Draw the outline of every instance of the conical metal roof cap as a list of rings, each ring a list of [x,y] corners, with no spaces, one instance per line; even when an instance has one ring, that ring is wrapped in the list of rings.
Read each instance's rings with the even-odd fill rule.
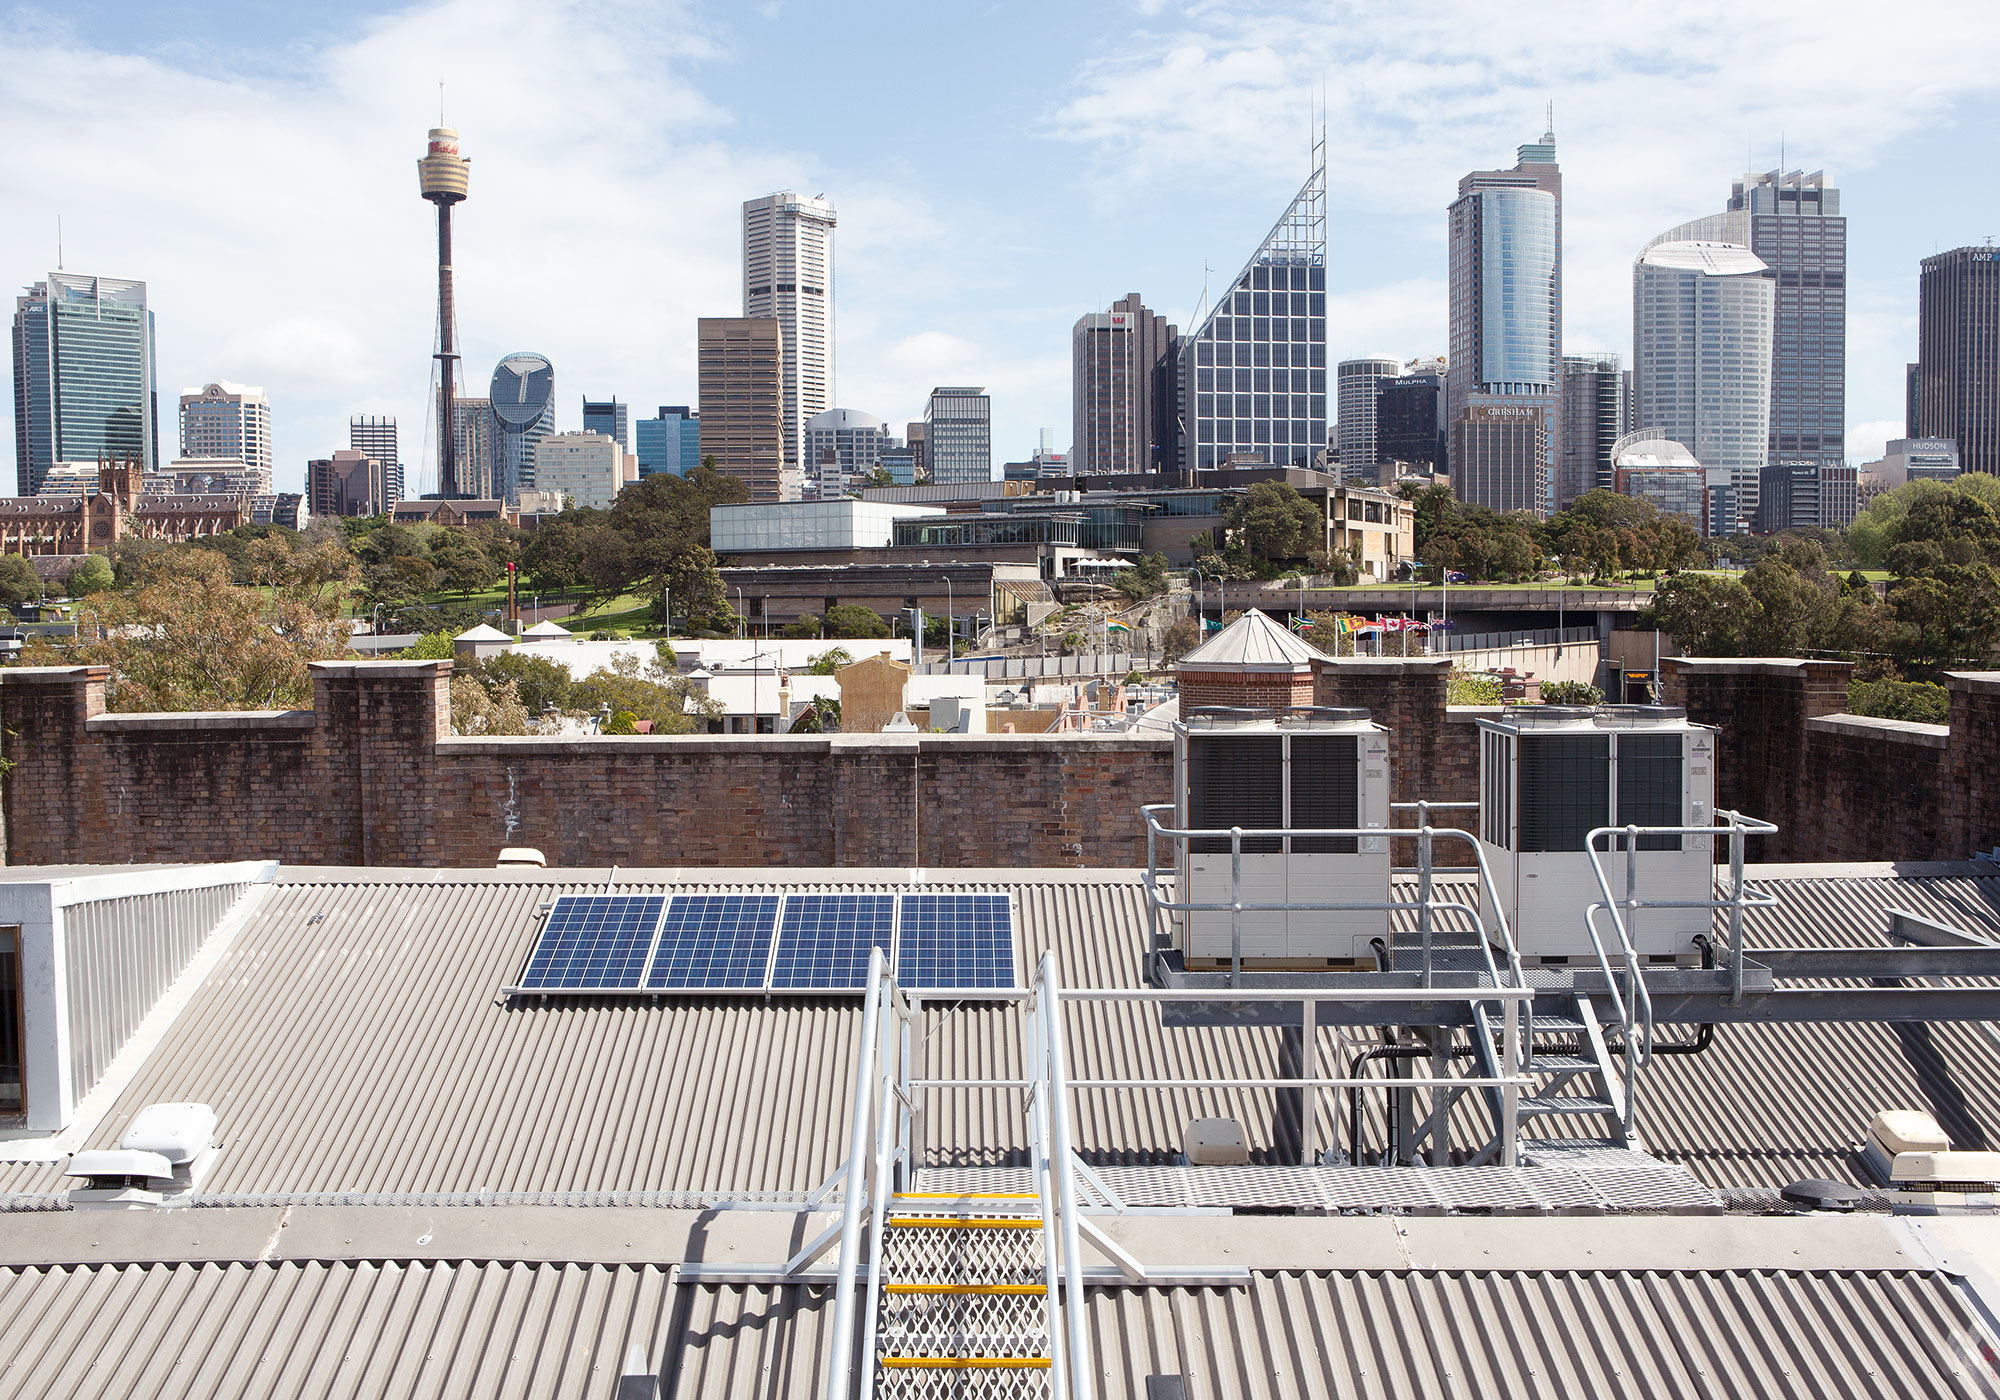
[[[1332,659],[1260,610],[1251,609],[1224,630],[1183,656],[1176,665],[1178,671],[1218,671],[1301,672],[1310,671],[1315,663]]]

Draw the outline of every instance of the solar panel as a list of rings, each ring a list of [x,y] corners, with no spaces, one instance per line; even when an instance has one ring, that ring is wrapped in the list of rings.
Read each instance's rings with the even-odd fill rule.
[[[896,969],[897,982],[909,988],[1007,988],[1015,986],[1011,906],[1007,897],[998,895],[902,895]]]
[[[667,899],[659,895],[560,896],[554,903],[520,981],[523,989],[566,990],[637,986]]]
[[[708,989],[753,989],[765,987],[780,898],[777,894],[753,895],[676,895],[668,908],[655,953],[643,984],[646,989],[690,991]]]
[[[891,895],[794,895],[786,897],[770,986],[775,989],[852,990],[864,988],[871,948],[880,947],[887,956],[891,951],[896,901]]]

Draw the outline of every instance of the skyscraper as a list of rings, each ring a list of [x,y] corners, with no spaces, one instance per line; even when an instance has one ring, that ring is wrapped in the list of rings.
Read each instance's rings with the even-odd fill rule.
[[[273,469],[269,404],[262,389],[224,381],[184,390],[179,402],[180,456],[185,459],[234,459],[262,482],[258,494],[271,494]]]
[[[146,472],[158,467],[154,327],[144,282],[54,272],[17,299],[13,330],[17,477],[20,494],[33,495],[54,463],[109,458],[140,461]]]
[[[1964,471],[2000,472],[2000,248],[1963,247],[1922,260],[1919,289],[1919,360],[1911,371],[1907,430],[1910,436],[1955,440],[1960,465]]]
[[[1327,444],[1326,192],[1323,148],[1316,148],[1314,171],[1275,226],[1179,348],[1180,466],[1193,472],[1226,465],[1232,457],[1259,459],[1276,466],[1311,467]]]
[[[392,416],[357,416],[350,416],[350,449],[381,464],[381,492],[390,504],[403,500],[405,483],[404,470],[399,453],[397,420]]]
[[[1539,408],[1544,426],[1542,479],[1529,510],[1546,511],[1551,503],[1561,354],[1561,176],[1551,130],[1540,142],[1520,145],[1513,169],[1471,172],[1460,181],[1458,197],[1449,209],[1449,346],[1446,413],[1457,452],[1456,424],[1473,405],[1512,405]],[[1451,461],[1455,489],[1459,489],[1461,464],[1467,468],[1464,482],[1511,480],[1517,467],[1510,444],[1505,471],[1497,464]],[[1482,428],[1464,437],[1469,450],[1502,440],[1490,430],[1494,423],[1522,420],[1516,415],[1481,415]],[[1476,503],[1499,508],[1494,501],[1465,496]]]
[[[934,387],[929,399],[924,424],[925,451],[933,484],[954,485],[995,480],[991,448],[991,401],[983,387]]]
[[[1107,312],[1086,314],[1072,327],[1073,411],[1071,469],[1078,475],[1159,472],[1174,465],[1177,449],[1174,407],[1174,363],[1178,329],[1148,308],[1136,291],[1113,303]]]
[[[1377,451],[1382,461],[1405,463],[1441,472],[1447,459],[1444,407],[1444,369],[1436,360],[1418,362],[1410,373],[1379,384],[1376,408]]]
[[[815,416],[806,425],[807,474],[819,499],[839,499],[859,477],[871,474],[884,450],[898,444],[883,419],[863,412],[835,407]]]
[[[797,498],[797,479],[801,471],[805,421],[834,405],[834,207],[823,198],[780,192],[743,204],[743,317],[776,317],[783,331],[783,457],[792,482],[786,498]]]
[[[1580,496],[1594,489],[1615,489],[1613,455],[1616,442],[1626,432],[1625,381],[1619,354],[1565,355],[1561,362],[1561,376],[1557,468],[1555,476],[1555,509],[1566,509]]]
[[[628,431],[628,406],[614,397],[606,401],[593,401],[586,397],[582,402],[582,432],[601,434],[610,438],[624,451],[631,451],[631,443]]]
[[[718,471],[744,480],[752,502],[775,502],[797,498],[797,473],[786,470],[784,428],[784,340],[779,320],[767,316],[698,319],[699,445],[701,455],[714,457]]]
[[[489,395],[493,417],[495,494],[511,504],[518,504],[521,491],[534,489],[534,444],[555,430],[553,367],[546,357],[530,352],[518,352],[501,359],[493,373]]]
[[[699,416],[688,405],[659,406],[655,419],[640,419],[635,426],[635,449],[641,477],[662,473],[685,476],[700,463]]]
[[[478,499],[494,499],[497,494],[494,482],[495,460],[495,422],[490,398],[454,396],[452,407],[457,426],[456,445],[459,482],[468,496]]]
[[[1367,357],[1341,361],[1336,367],[1336,455],[1343,476],[1350,481],[1373,481],[1374,467],[1382,458],[1378,438],[1377,405],[1380,388],[1387,381],[1401,377],[1404,367],[1400,360],[1383,357]]]
[[[1768,266],[1745,246],[1716,242],[1668,241],[1651,243],[1634,262],[1633,420],[1636,429],[1683,443],[1710,473],[1715,533],[1755,528],[1762,472],[1766,464],[1771,393],[1774,280]],[[1727,500],[1715,495],[1726,480]]]
[[[1772,341],[1771,406],[1767,432],[1766,461],[1810,459],[1835,465],[1844,461],[1846,221],[1840,213],[1839,191],[1819,173],[1769,171],[1735,180],[1725,211],[1673,228],[1658,241],[1724,242],[1748,247],[1772,272],[1775,285]],[[1755,515],[1754,495],[1744,509],[1746,521]]]

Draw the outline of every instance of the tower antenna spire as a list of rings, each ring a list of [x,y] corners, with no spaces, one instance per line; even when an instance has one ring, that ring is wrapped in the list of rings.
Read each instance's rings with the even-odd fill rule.
[[[57,262],[58,270],[63,270],[64,265],[63,254],[63,235],[61,214],[56,215],[58,239],[58,258]]]
[[[1552,143],[1554,134],[1553,129],[1553,102],[1550,98],[1545,105],[1545,122],[1546,140]]]

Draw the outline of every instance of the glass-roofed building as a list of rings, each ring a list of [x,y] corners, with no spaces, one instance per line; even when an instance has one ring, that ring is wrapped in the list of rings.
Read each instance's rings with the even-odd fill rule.
[[[1323,147],[1311,177],[1239,274],[1180,345],[1181,466],[1201,471],[1255,458],[1274,466],[1312,467],[1327,447],[1326,200]]]

